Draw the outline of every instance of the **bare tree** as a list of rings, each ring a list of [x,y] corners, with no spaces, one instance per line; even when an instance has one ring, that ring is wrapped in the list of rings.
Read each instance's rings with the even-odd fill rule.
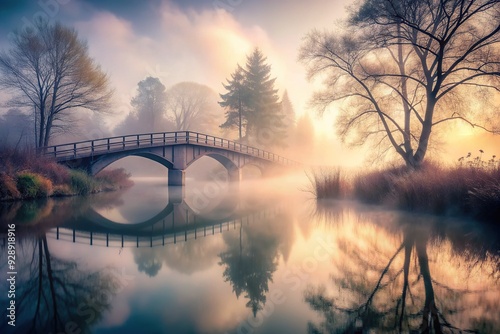
[[[172,119],[175,124],[175,130],[192,130],[212,133],[217,130],[219,122],[216,118],[221,114],[220,107],[217,101],[217,94],[207,86],[192,82],[181,82],[168,89],[167,94],[167,116]]]
[[[299,59],[307,65],[310,78],[321,75],[325,80],[325,90],[314,95],[313,102],[322,111],[333,102],[346,102],[339,116],[339,132],[343,140],[354,137],[353,144],[363,144],[369,140],[384,153],[389,150],[398,154],[408,166],[417,167],[423,162],[436,126],[456,119],[491,132],[500,131],[490,122],[496,118],[487,118],[488,112],[495,112],[495,101],[498,97],[500,78],[500,0],[386,0],[382,1],[364,0],[353,12],[344,29],[335,33],[312,31],[301,48]]]
[[[71,112],[78,108],[85,108],[94,111],[103,111],[107,109],[112,92],[108,87],[108,78],[88,54],[88,48],[85,41],[79,38],[75,29],[69,28],[57,23],[53,25],[41,20],[35,24],[35,29],[28,29],[13,33],[12,47],[9,51],[0,53],[0,86],[14,94],[9,104],[16,107],[24,107],[35,112],[37,147],[48,146],[52,134],[56,131],[66,131],[70,128]]]

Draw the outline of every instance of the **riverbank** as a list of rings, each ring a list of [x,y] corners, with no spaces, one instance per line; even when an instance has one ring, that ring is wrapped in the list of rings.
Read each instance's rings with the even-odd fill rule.
[[[314,170],[308,175],[312,185],[312,192],[318,199],[331,198],[360,200],[365,203],[380,205],[407,211],[449,216],[461,216],[483,221],[499,222],[500,213],[500,169],[499,165],[489,166],[481,166],[467,165],[452,167],[445,167],[429,162],[416,171],[405,167],[393,167],[355,175],[351,175],[347,172],[339,169],[330,169]]]
[[[83,171],[73,170],[59,164],[48,158],[37,156],[34,152],[26,151],[21,152],[12,150],[1,150],[0,155],[0,201],[25,200],[29,199],[59,196],[67,196],[84,195],[107,191],[112,191],[132,186],[134,184],[129,175],[124,169],[105,170],[93,177]]]

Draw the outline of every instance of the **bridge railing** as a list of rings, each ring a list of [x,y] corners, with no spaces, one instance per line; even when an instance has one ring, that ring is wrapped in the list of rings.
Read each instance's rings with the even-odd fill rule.
[[[190,131],[179,131],[175,132],[162,132],[119,136],[50,146],[45,147],[43,151],[44,155],[53,157],[60,160],[81,158],[113,152],[129,150],[148,147],[182,144],[194,144],[211,147],[215,147],[231,151],[238,152],[267,160],[287,165],[298,165],[299,163],[268,151],[219,137]]]

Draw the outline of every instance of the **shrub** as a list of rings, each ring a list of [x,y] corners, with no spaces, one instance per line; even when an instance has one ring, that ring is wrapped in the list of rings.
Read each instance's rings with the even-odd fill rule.
[[[17,188],[23,198],[27,198],[46,197],[52,195],[52,182],[48,179],[40,175],[33,173],[27,172],[23,172],[17,175]]]
[[[27,149],[18,151],[10,149],[2,149],[0,152],[0,159],[5,163],[0,166],[0,172],[3,171],[10,175],[14,175],[20,171],[30,171],[34,173],[39,174],[51,180],[55,184],[60,184],[69,183],[69,172],[67,168],[59,164],[51,158],[38,155],[32,150]]]
[[[5,173],[0,173],[0,200],[6,200],[17,199],[21,197],[21,193],[18,190],[16,185],[16,181],[11,177]]]
[[[38,190],[37,197],[47,197],[52,195],[53,189],[53,185],[51,180],[45,177],[40,175],[36,175],[39,187]]]
[[[93,193],[104,190],[115,190],[133,185],[130,175],[123,169],[110,170],[103,171],[94,179],[82,171],[72,171],[66,167],[59,164],[51,158],[39,155],[33,150],[27,149],[19,151],[7,148],[0,149],[0,200],[8,200],[25,198],[28,199],[39,197],[45,197],[53,195],[58,196],[63,196]]]
[[[97,184],[86,172],[79,170],[71,170],[70,175],[71,187],[74,193],[82,195],[89,194],[97,191]]]
[[[36,165],[33,166],[33,171],[46,177],[51,180],[55,184],[61,185],[62,184],[68,184],[70,181],[70,173],[68,169],[54,161],[50,160],[46,158],[38,157],[39,161]]]
[[[33,198],[37,197],[39,187],[39,183],[35,174],[26,172],[18,174],[17,179],[17,188],[21,194],[22,198]]]
[[[126,172],[126,170],[122,168],[110,170],[104,170],[98,173],[95,177],[96,181],[100,183],[103,188],[112,190],[113,189],[118,189],[132,186],[134,183],[130,178],[131,174]]]
[[[62,196],[70,196],[74,194],[74,192],[70,187],[69,185],[64,184],[62,185],[58,185],[54,186],[53,192],[53,196],[61,197]]]

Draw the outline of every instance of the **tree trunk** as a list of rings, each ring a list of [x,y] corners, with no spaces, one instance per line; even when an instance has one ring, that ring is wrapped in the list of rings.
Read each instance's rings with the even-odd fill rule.
[[[43,242],[44,249],[46,260],[48,278],[50,287],[53,306],[54,312],[54,327],[56,333],[58,330],[58,322],[57,313],[58,315],[57,306],[57,298],[54,283],[53,273],[52,271],[50,254],[47,243],[46,235],[43,235],[42,239],[41,237],[41,242]]]
[[[39,148],[46,146],[44,145],[45,125],[45,109],[43,105],[41,105],[40,110],[40,120],[39,124],[38,143],[38,147],[41,147]]]
[[[239,130],[239,141],[241,144],[242,138],[242,107],[241,98],[239,98]]]
[[[417,150],[413,158],[413,163],[416,168],[420,167],[423,161],[427,151],[430,137],[432,130],[433,115],[434,111],[437,101],[434,93],[427,93],[427,104],[424,121],[422,125],[422,129]]]
[[[413,157],[413,152],[411,140],[411,111],[410,107],[408,103],[408,96],[407,79],[405,68],[405,63],[403,55],[403,47],[401,37],[398,37],[398,64],[401,77],[400,81],[401,87],[401,97],[404,113],[404,147],[406,156],[405,159],[407,161],[411,160],[412,155]],[[401,36],[401,28],[398,22],[397,28],[397,32],[398,36]]]
[[[401,314],[399,320],[399,331],[402,332],[402,326],[404,317],[406,301],[406,297],[408,288],[409,270],[410,266],[411,255],[414,244],[414,239],[412,235],[411,231],[406,231],[404,238],[405,251],[404,264],[403,270],[404,278],[402,294],[401,301],[402,305]]]
[[[429,265],[429,262],[426,250],[427,242],[427,238],[423,236],[419,236],[416,240],[416,249],[420,267],[421,274],[424,282],[425,294],[425,300],[422,319],[421,329],[421,333],[430,333],[433,326],[436,334],[441,334],[442,332],[441,326],[439,320],[438,311],[435,303],[435,299]]]
[[[45,131],[44,135],[43,146],[45,147],[49,145],[50,138],[50,134],[53,120],[53,116],[54,115],[50,114],[47,120],[47,123],[45,127]]]
[[[37,318],[39,315],[40,306],[42,297],[42,293],[43,263],[43,257],[42,240],[40,237],[38,240],[38,251],[39,255],[38,266],[38,290],[37,303],[35,313],[33,319],[31,330],[33,332],[36,327],[36,322]]]

